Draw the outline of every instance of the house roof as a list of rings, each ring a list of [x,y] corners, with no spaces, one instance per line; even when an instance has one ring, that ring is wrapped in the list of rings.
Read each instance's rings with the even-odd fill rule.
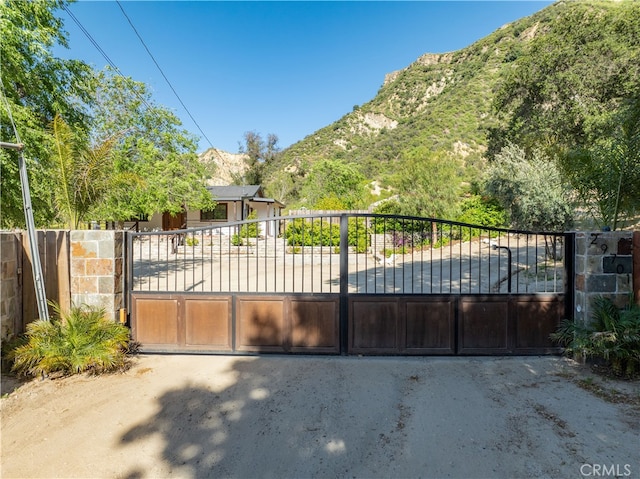
[[[210,192],[214,199],[221,200],[229,200],[227,201],[235,200],[261,198],[265,196],[260,185],[231,185],[229,186],[208,186],[207,189]]]
[[[261,185],[246,185],[242,186],[234,185],[229,186],[208,186],[207,189],[211,194],[214,200],[221,201],[240,201],[243,199],[257,202],[274,203],[281,207],[285,205],[277,200],[269,198],[265,198]]]

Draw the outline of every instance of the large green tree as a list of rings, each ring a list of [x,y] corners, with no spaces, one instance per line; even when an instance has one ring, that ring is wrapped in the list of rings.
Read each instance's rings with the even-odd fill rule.
[[[362,206],[364,195],[364,178],[354,165],[337,160],[321,160],[314,164],[304,181],[301,194],[307,206],[313,208],[326,206],[330,199],[338,199],[346,209],[354,209]]]
[[[462,164],[444,152],[434,152],[424,146],[420,146],[403,153],[403,166],[398,175],[397,184],[398,189],[402,192],[399,199],[400,209],[403,214],[439,218],[452,218],[456,211],[456,207],[460,199],[461,172]]]
[[[108,69],[98,74],[92,107],[91,138],[93,144],[101,144],[107,141],[113,142],[113,173],[119,180],[112,182],[99,207],[92,212],[96,219],[119,221],[160,212],[178,213],[184,208],[204,209],[213,207],[212,200],[205,187],[205,181],[209,174],[205,166],[197,159],[195,138],[181,127],[181,122],[172,112],[154,102],[145,84],[117,74]]]
[[[249,131],[244,133],[244,144],[240,144],[239,152],[245,155],[247,168],[244,174],[235,179],[236,184],[253,185],[262,185],[264,175],[274,161],[279,151],[278,143],[279,139],[274,133],[268,134],[266,140],[257,132],[253,131]]]
[[[85,125],[88,117],[86,105],[90,101],[92,69],[82,61],[61,59],[53,56],[52,49],[55,45],[67,46],[67,36],[61,20],[56,16],[56,11],[69,3],[63,0],[42,0],[36,1],[6,0],[0,3],[0,47],[1,69],[0,134],[3,141],[17,142],[9,115],[11,113],[21,140],[25,146],[24,153],[27,163],[31,185],[32,200],[36,223],[41,226],[47,225],[54,221],[55,212],[50,201],[50,191],[55,185],[50,180],[48,161],[53,142],[49,126],[58,112],[70,123]],[[0,150],[0,169],[2,214],[0,218],[0,227],[24,226],[24,218],[16,152]]]
[[[564,231],[571,227],[573,222],[573,208],[570,200],[571,190],[563,181],[555,162],[550,159],[539,149],[527,154],[524,149],[511,143],[501,150],[486,172],[486,190],[488,194],[497,199],[500,204],[509,214],[509,221],[514,228],[538,231]]]
[[[582,202],[589,210],[601,227],[608,227],[614,230],[636,221],[635,215],[640,211],[640,99],[631,102],[617,115],[612,120],[612,129],[607,135],[595,140],[589,145],[579,148],[570,149],[560,157],[560,165]]]

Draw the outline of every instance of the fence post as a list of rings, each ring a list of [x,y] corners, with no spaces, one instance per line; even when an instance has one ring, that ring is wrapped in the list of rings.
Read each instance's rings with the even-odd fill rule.
[[[564,280],[565,302],[565,312],[564,317],[572,321],[575,317],[575,297],[576,293],[575,282],[576,269],[575,264],[576,263],[575,232],[566,233],[564,237]]]
[[[640,231],[634,231],[632,239],[632,266],[633,270],[632,281],[632,290],[636,304],[640,305]]]
[[[348,351],[348,315],[349,311],[348,298],[348,218],[347,214],[341,214],[340,219],[340,272],[339,276],[340,280],[340,305],[339,320],[340,342],[340,353],[346,355]]]

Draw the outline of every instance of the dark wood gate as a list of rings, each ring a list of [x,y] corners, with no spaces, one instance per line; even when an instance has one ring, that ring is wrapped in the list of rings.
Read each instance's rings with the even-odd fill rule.
[[[545,354],[558,352],[548,336],[572,312],[573,242],[572,234],[517,231],[482,227],[433,219],[366,214],[344,214],[252,220],[174,232],[128,233],[128,272],[130,320],[134,337],[148,351],[255,353],[259,352],[386,355]],[[280,232],[276,237],[262,232]]]

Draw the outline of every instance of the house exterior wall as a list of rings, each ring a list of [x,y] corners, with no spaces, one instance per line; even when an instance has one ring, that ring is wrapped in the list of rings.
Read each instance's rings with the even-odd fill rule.
[[[209,220],[203,221],[200,218],[200,210],[187,211],[187,228],[193,228],[214,226],[228,222],[242,221],[242,203],[238,201],[226,202],[219,203],[227,203],[227,207],[228,217],[226,221]],[[272,203],[262,202],[246,201],[245,206],[246,210],[245,217],[253,211],[256,213],[256,219],[264,219],[274,217],[280,215],[281,209]],[[274,229],[267,223],[268,232],[262,232],[272,236]],[[229,228],[222,228],[221,234],[233,234],[234,232],[227,231]]]
[[[206,227],[233,221],[241,221],[241,209],[240,202],[235,202],[219,201],[218,204],[227,204],[227,212],[228,218],[225,220],[201,220],[201,210],[191,210],[187,211],[187,227],[189,228]]]

